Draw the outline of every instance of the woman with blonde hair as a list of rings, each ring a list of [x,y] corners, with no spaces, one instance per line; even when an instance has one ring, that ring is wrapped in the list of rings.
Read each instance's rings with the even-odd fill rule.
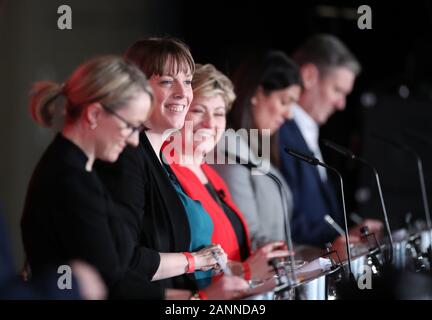
[[[29,185],[21,224],[24,247],[32,273],[36,277],[48,268],[58,268],[75,260],[82,260],[96,267],[101,274],[109,289],[112,297],[119,295],[123,297],[125,292],[131,297],[161,297],[160,290],[129,271],[129,265],[133,263],[134,251],[129,249],[131,240],[122,223],[124,211],[112,201],[109,193],[93,168],[94,161],[98,159],[110,162],[115,162],[126,145],[137,146],[139,142],[139,134],[145,127],[143,125],[151,111],[152,91],[144,74],[133,64],[118,56],[104,56],[91,59],[78,67],[64,84],[45,81],[36,83],[31,93],[30,112],[36,122],[45,127],[52,126],[56,106],[60,101],[60,97],[64,99],[65,120],[64,125],[42,156],[33,174]]]
[[[247,280],[265,280],[270,278],[271,268],[267,262],[271,259],[277,257],[283,257],[288,255],[283,242],[273,242],[260,248],[252,254],[249,231],[246,220],[241,212],[235,204],[228,188],[218,173],[207,164],[206,160],[211,161],[218,160],[210,156],[216,145],[223,136],[226,126],[226,115],[235,99],[234,89],[231,81],[211,64],[197,65],[192,84],[194,93],[194,98],[186,117],[185,125],[181,132],[179,139],[172,138],[172,142],[165,145],[164,153],[181,184],[190,197],[201,202],[206,210],[211,216],[214,226],[212,241],[221,245],[227,254],[230,261],[230,265],[235,273],[242,276]]]

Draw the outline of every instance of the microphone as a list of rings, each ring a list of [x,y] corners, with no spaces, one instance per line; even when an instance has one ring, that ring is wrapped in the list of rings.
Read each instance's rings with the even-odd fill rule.
[[[425,144],[429,146],[432,146],[432,139],[431,139],[423,134],[413,130],[409,129],[405,129],[404,132],[405,136],[412,138]]]
[[[362,158],[356,156],[352,151],[341,146],[335,143],[325,139],[321,139],[322,143],[327,147],[341,154],[347,158],[360,162],[368,167],[373,171],[380,199],[381,206],[384,218],[386,230],[388,234],[391,247],[389,252],[388,261],[390,264],[393,259],[393,252],[394,244],[388,217],[381,186],[379,175],[375,167],[370,164],[369,162]]]
[[[355,212],[351,212],[350,215],[349,214],[351,220],[355,223],[359,225],[363,224],[364,220],[363,218],[356,213]]]
[[[327,214],[324,218],[327,223],[337,231],[340,235],[345,237],[345,233],[341,227],[337,224],[331,216]]]
[[[396,148],[411,154],[416,158],[417,164],[417,169],[419,176],[422,197],[425,213],[426,222],[429,233],[429,259],[432,260],[432,223],[429,208],[426,190],[425,181],[423,170],[423,165],[422,160],[418,153],[414,149],[407,145],[396,141],[387,137],[385,137],[376,133],[372,133],[372,137],[385,143],[389,144]]]
[[[226,195],[224,190],[223,189],[219,189],[218,191],[217,189],[217,193],[220,199],[224,200],[226,199]]]
[[[347,255],[348,259],[349,278],[354,279],[352,272],[351,265],[352,257],[351,259],[350,241],[349,243],[348,229],[347,216],[345,202],[343,184],[343,180],[341,175],[338,170],[318,160],[317,158],[309,156],[294,150],[284,147],[284,151],[292,156],[308,163],[312,165],[318,165],[330,170],[335,173],[338,177],[340,182],[341,195],[344,218],[345,235]]]
[[[426,136],[423,134],[413,130],[409,129],[405,129],[404,132],[405,136],[409,137],[421,142],[429,147],[432,147],[432,139],[429,138],[431,137]],[[432,264],[432,229],[430,232],[429,238],[430,236],[429,256]]]
[[[317,158],[310,156],[304,154],[287,148],[285,146],[284,150],[291,155],[302,160],[312,165],[316,165],[315,166],[320,164],[320,162]],[[325,164],[321,164],[325,167],[327,166]]]
[[[399,142],[390,138],[386,137],[375,132],[374,132],[370,135],[374,138],[379,141],[383,142],[396,148],[397,149],[410,153],[416,153],[413,149],[405,144]]]
[[[325,146],[330,148],[339,153],[350,159],[356,159],[356,157],[354,153],[350,150],[335,143],[325,139],[320,139],[320,140]]]
[[[291,266],[290,271],[293,279],[288,279],[288,286],[292,286],[298,283],[295,270],[294,265],[295,267],[295,262],[293,252],[294,254],[294,248],[292,240],[291,232],[291,228],[288,214],[288,210],[287,205],[283,198],[283,187],[282,183],[279,178],[270,172],[261,171],[257,165],[253,163],[248,159],[247,162],[245,160],[241,160],[239,156],[236,153],[235,158],[236,163],[244,166],[250,170],[254,169],[260,171],[267,176],[273,180],[278,186],[282,201],[282,207],[285,213],[284,217],[285,225],[284,223],[286,237],[287,247],[291,254],[289,255]],[[228,150],[225,150],[225,157],[228,159],[232,159],[230,153],[229,155]]]

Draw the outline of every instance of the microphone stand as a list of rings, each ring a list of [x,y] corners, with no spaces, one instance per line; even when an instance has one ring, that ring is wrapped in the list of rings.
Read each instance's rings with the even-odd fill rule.
[[[288,278],[288,282],[286,286],[279,289],[285,289],[285,288],[289,289],[298,283],[295,270],[294,249],[292,239],[290,221],[289,221],[287,204],[283,199],[283,187],[282,183],[279,178],[270,172],[266,172],[260,171],[261,172],[273,180],[278,186],[281,195],[282,201],[282,207],[284,211],[284,217],[285,225],[284,223],[287,245],[290,252],[289,259],[290,259],[291,267],[288,273],[291,273],[291,277],[286,277]],[[236,164],[239,164],[244,166],[250,170],[252,169],[259,170],[259,167],[255,164],[248,160],[247,163],[243,163],[243,162],[237,154],[235,160]],[[225,154],[226,158],[232,159],[226,149]]]
[[[430,212],[428,202],[425,183],[422,160],[419,155],[415,150],[408,146],[404,144],[398,142],[386,137],[380,135],[376,133],[371,135],[376,139],[388,144],[396,148],[411,154],[416,158],[417,165],[417,169],[419,176],[421,190],[423,203],[425,214],[426,222],[428,230],[429,238],[428,257],[430,262],[432,263],[432,224]]]
[[[379,175],[375,167],[370,164],[369,162],[362,158],[357,156],[351,151],[328,140],[322,139],[323,144],[327,147],[350,159],[360,162],[370,168],[373,172],[378,190],[380,199],[381,206],[383,213],[386,230],[388,234],[390,243],[390,248],[389,255],[387,261],[388,263],[392,263],[394,252],[393,254],[394,243],[389,222],[388,217],[381,186]]]
[[[344,192],[343,181],[342,177],[338,170],[320,161],[316,158],[301,153],[297,151],[292,150],[284,146],[284,151],[292,156],[308,163],[315,166],[319,165],[331,171],[337,175],[339,179],[340,184],[342,205],[344,217],[345,237],[348,262],[348,266],[349,276],[350,279],[354,279],[351,266],[351,261],[352,261],[350,245],[348,233],[348,228],[347,217]]]

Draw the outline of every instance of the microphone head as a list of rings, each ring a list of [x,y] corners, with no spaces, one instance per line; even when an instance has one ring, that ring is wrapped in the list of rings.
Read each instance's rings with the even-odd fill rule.
[[[226,197],[225,191],[223,189],[219,189],[217,192],[220,198],[225,199]]]
[[[240,164],[245,166],[250,169],[258,169],[258,166],[250,161],[250,160],[242,160],[238,154],[230,154],[228,150],[226,148],[225,151],[225,155],[226,159],[231,160],[233,160],[236,164]]]
[[[411,152],[412,150],[411,148],[399,142],[387,137],[377,133],[378,132],[372,132],[371,136],[375,139],[393,146],[401,150]]]
[[[331,224],[335,223],[333,219],[330,215],[326,214],[324,217],[325,221],[329,223],[330,224]]]
[[[354,153],[350,150],[339,145],[335,143],[325,139],[321,139],[321,142],[327,147],[333,150],[346,157],[351,159],[355,159],[356,157]]]
[[[368,226],[364,226],[360,228],[360,233],[364,236],[365,236],[369,234],[369,230]]]
[[[410,129],[404,129],[403,131],[405,136],[412,139],[416,140],[423,143],[424,144],[430,146],[432,146],[432,139],[431,139],[427,136],[414,130]]]
[[[294,157],[304,161],[312,165],[316,165],[320,164],[320,161],[314,157],[306,155],[297,151],[292,150],[285,146],[284,149],[284,151]]]

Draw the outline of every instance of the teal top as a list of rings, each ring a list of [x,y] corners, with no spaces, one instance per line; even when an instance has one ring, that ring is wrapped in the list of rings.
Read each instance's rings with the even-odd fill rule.
[[[186,194],[172,171],[164,166],[166,172],[180,199],[185,209],[189,223],[191,233],[190,252],[195,252],[213,243],[211,240],[214,226],[211,218],[202,205],[200,201],[195,201]],[[197,271],[194,273],[199,289],[202,289],[208,286],[211,282],[212,270],[206,271]]]

